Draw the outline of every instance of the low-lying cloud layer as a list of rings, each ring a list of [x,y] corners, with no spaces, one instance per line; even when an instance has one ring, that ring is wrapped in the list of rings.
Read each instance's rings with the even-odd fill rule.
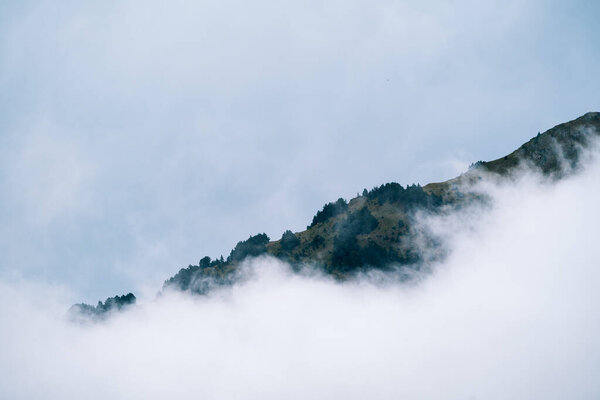
[[[450,239],[450,258],[434,268],[434,274],[417,285],[381,285],[360,281],[341,285],[323,278],[292,275],[286,266],[272,259],[256,259],[248,266],[256,271],[252,280],[204,298],[171,293],[140,304],[99,324],[73,324],[64,316],[69,304],[59,290],[28,284],[0,283],[0,339],[4,353],[0,359],[0,398],[79,398],[328,399],[402,399],[591,399],[600,396],[600,383],[597,378],[600,366],[600,280],[599,259],[600,216],[597,206],[600,195],[600,164],[596,163],[581,174],[554,185],[540,184],[534,177],[524,177],[517,184],[488,188],[496,203],[491,210],[427,221]]]

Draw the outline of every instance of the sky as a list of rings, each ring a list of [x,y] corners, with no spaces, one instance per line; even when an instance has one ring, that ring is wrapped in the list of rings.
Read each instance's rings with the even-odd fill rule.
[[[302,231],[322,204],[389,181],[424,184],[454,177],[474,161],[494,159],[510,152],[535,134],[588,112],[599,110],[600,33],[597,22],[600,4],[588,1],[379,1],[296,1],[280,2],[221,0],[197,1],[11,2],[0,5],[0,277],[5,282],[27,282],[64,288],[70,300],[91,302],[131,291],[150,297],[180,268],[197,262],[202,256],[226,256],[235,243],[261,231],[277,240],[285,230]]]

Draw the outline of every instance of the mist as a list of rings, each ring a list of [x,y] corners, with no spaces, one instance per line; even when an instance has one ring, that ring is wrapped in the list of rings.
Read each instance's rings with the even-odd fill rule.
[[[274,399],[367,398],[386,399],[410,398],[429,399],[590,399],[599,397],[600,335],[600,273],[598,269],[600,225],[597,201],[600,196],[600,163],[595,162],[582,173],[552,185],[534,174],[525,174],[510,184],[492,184],[484,189],[493,198],[493,206],[440,217],[423,217],[422,222],[444,238],[450,250],[446,260],[432,266],[432,274],[415,284],[384,283],[366,279],[341,284],[321,276],[292,274],[289,266],[271,258],[257,258],[245,264],[250,278],[235,286],[200,297],[174,292],[141,300],[137,306],[97,323],[75,323],[66,317],[71,298],[68,289],[20,280],[0,283],[1,398],[45,398],[130,399],[134,398]]]

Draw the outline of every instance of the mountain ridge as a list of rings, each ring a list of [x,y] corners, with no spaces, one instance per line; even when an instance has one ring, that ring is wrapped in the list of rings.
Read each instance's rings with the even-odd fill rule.
[[[238,242],[227,258],[221,257],[214,260],[207,256],[202,258],[198,264],[182,268],[164,283],[162,290],[181,290],[204,295],[215,288],[233,284],[240,279],[240,266],[246,258],[269,255],[288,262],[296,272],[309,265],[339,280],[349,279],[357,274],[374,270],[386,271],[402,269],[406,272],[406,279],[424,266],[426,252],[442,258],[443,252],[436,238],[415,230],[415,213],[424,211],[434,213],[463,206],[480,198],[464,189],[491,174],[507,179],[522,166],[530,167],[553,179],[559,179],[580,167],[582,151],[589,146],[591,138],[600,134],[600,112],[589,112],[578,118],[558,125],[534,137],[506,156],[490,161],[478,161],[462,174],[446,181],[430,183],[424,186],[417,185],[403,186],[394,182],[381,185],[347,201],[341,198],[324,206],[315,216],[306,230],[297,232],[285,231],[280,240],[272,240],[264,233],[251,236],[246,240]],[[79,310],[91,315],[108,312],[106,305],[96,308],[80,303]]]

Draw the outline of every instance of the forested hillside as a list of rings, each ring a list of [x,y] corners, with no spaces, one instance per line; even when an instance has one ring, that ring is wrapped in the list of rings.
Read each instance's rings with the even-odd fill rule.
[[[288,262],[297,270],[306,267],[315,268],[340,280],[350,279],[358,273],[374,270],[404,270],[408,280],[411,271],[419,271],[428,261],[444,255],[443,247],[436,237],[415,229],[415,215],[419,212],[435,213],[449,212],[456,207],[462,207],[473,201],[480,201],[481,197],[469,191],[470,184],[490,176],[510,179],[512,173],[522,166],[532,167],[552,179],[558,179],[577,170],[580,164],[583,152],[600,131],[600,113],[593,112],[537,135],[510,154],[489,162],[477,161],[463,174],[446,182],[404,186],[394,182],[375,187],[348,201],[342,198],[326,204],[315,215],[306,230],[299,232],[285,231],[279,240],[271,240],[264,232],[237,243],[226,258],[222,256],[214,258],[203,256],[198,263],[181,269],[164,283],[163,289],[176,289],[204,295],[215,287],[233,284],[239,277],[240,265],[246,258],[269,255]],[[90,314],[100,314],[112,308],[131,303],[131,296],[124,300],[118,296],[96,306],[77,305],[81,311]]]

